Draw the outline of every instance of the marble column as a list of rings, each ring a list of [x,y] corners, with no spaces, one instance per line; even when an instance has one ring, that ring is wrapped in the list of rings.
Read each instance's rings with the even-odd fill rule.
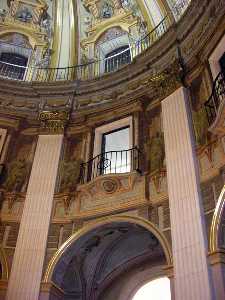
[[[200,189],[198,169],[193,132],[191,116],[189,109],[188,91],[184,88],[180,88],[162,102],[162,110],[166,157],[169,196],[173,255],[175,283],[175,296],[176,300],[192,300],[190,299],[206,300],[213,299],[213,292],[211,276],[207,259],[207,252],[206,237],[202,204]]]
[[[42,276],[43,266],[46,250],[47,240],[51,214],[53,202],[53,198],[58,167],[62,143],[63,139],[63,135],[40,135],[38,141],[33,163],[25,201],[15,252],[10,276],[6,300],[38,300],[40,287]]]

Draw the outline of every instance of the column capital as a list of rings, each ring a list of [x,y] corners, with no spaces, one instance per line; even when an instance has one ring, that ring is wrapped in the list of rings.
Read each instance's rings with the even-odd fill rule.
[[[39,119],[41,127],[40,128],[40,133],[45,134],[63,134],[64,132],[65,127],[67,124],[69,120],[69,112],[65,110],[66,111],[52,111],[44,110],[46,111],[41,111],[39,114]]]

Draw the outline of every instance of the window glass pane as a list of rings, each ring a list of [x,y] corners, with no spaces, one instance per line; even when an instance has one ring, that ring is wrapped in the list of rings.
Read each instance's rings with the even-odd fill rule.
[[[127,127],[125,128],[119,129],[115,131],[108,133],[104,134],[104,141],[103,141],[105,145],[104,150],[104,152],[111,151],[116,151],[125,150],[129,149],[130,145],[129,138],[129,127]]]
[[[121,173],[130,172],[131,166],[131,156],[130,151],[125,151],[130,148],[130,144],[129,133],[130,129],[131,128],[127,127],[126,128],[122,128],[112,132],[104,134],[103,137],[102,154],[103,152],[104,168],[103,172],[104,174],[111,173]]]

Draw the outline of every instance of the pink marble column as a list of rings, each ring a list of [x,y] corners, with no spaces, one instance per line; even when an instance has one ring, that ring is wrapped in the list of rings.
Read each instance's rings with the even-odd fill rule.
[[[166,156],[169,196],[173,253],[175,284],[175,300],[206,300],[213,299],[213,294],[212,283],[207,258],[206,234],[205,230],[201,196],[199,188],[199,178],[191,120],[191,117],[188,108],[188,94],[187,90],[183,88],[179,88],[178,90],[168,97],[162,103],[162,111]]]
[[[38,300],[44,260],[45,256],[48,232],[53,202],[53,198],[58,167],[62,143],[63,139],[63,135],[40,135],[38,141],[30,177],[21,223],[10,276],[7,294],[7,300]]]

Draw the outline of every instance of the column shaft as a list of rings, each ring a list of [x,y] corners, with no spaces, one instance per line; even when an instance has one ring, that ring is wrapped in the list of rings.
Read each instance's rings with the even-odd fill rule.
[[[69,66],[74,66],[77,62],[77,53],[76,40],[77,36],[76,27],[77,26],[76,19],[76,0],[55,0],[54,26],[53,47],[53,53],[51,61],[51,67],[56,68],[65,68]],[[68,76],[69,80],[73,74],[72,70],[67,74],[62,74],[62,76]]]
[[[211,277],[209,273],[209,269],[207,259],[207,252],[205,228],[201,197],[199,187],[199,178],[193,133],[190,114],[188,110],[188,93],[184,88],[180,88],[162,102],[162,112],[164,129],[167,171],[169,196],[171,223],[175,282],[175,295],[177,300],[190,300],[194,299],[203,300],[207,300],[212,299]]]
[[[63,137],[62,135],[40,135],[38,141],[31,173],[26,197],[20,226],[19,233],[14,256],[7,294],[7,300],[38,300],[43,268],[43,264],[45,256],[48,233],[53,202],[53,198],[57,173]]]

